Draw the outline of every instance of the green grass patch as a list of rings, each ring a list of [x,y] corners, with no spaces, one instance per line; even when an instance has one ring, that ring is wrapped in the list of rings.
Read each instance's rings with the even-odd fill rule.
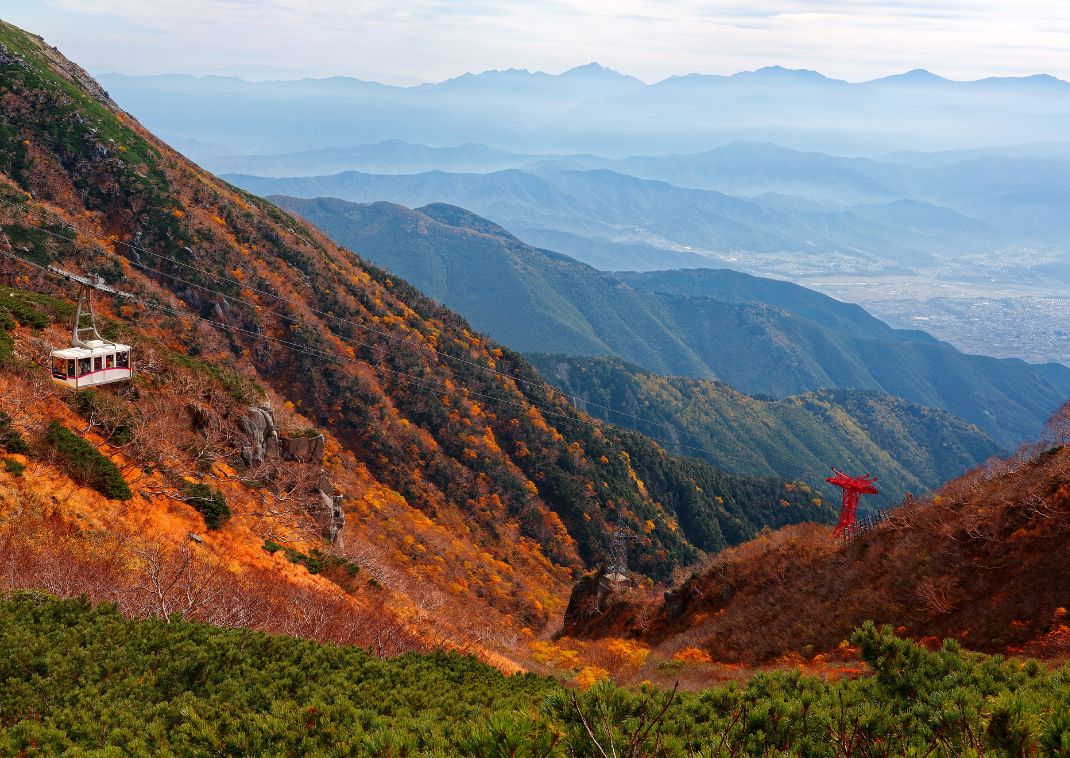
[[[49,426],[45,441],[55,449],[68,472],[75,481],[92,488],[109,498],[120,500],[128,500],[132,498],[132,493],[117,467],[82,437],[54,421]]]
[[[6,472],[15,476],[21,476],[27,467],[18,461],[11,459],[4,459],[3,464],[4,469]]]
[[[1,227],[17,253],[45,267],[56,258],[57,248],[65,243],[69,244],[76,239],[76,234],[72,228],[62,223],[44,223],[38,226],[25,224],[5,224]]]
[[[130,411],[125,404],[113,395],[93,389],[77,391],[68,397],[67,403],[86,420],[91,420],[99,426],[110,445],[123,446],[133,441],[133,419]]]
[[[0,308],[0,367],[9,366],[14,358],[14,338],[11,333],[15,327],[16,323],[9,313]]]
[[[19,324],[37,329],[43,328],[54,322],[68,322],[72,320],[75,307],[69,302],[44,294],[16,288],[0,286],[0,308],[10,314]]]

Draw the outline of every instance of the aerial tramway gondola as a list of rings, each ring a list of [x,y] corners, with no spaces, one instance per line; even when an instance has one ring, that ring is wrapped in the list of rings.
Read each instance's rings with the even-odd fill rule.
[[[51,271],[80,285],[79,296],[72,323],[72,347],[51,351],[50,360],[53,379],[71,388],[77,389],[130,380],[133,372],[130,346],[105,340],[97,331],[92,296],[94,290],[129,298],[133,296],[107,286],[99,277],[90,278],[81,276],[50,266]],[[82,325],[87,317],[89,325]]]

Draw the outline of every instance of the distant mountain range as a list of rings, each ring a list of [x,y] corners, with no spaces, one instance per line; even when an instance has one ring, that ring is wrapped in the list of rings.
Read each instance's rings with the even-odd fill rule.
[[[809,71],[770,67],[728,76],[692,74],[649,84],[592,63],[557,75],[513,69],[466,75],[435,84],[399,88],[345,77],[256,83],[228,77],[102,75],[99,79],[121,105],[201,159],[210,155],[287,152],[374,143],[393,138],[435,145],[480,142],[526,153],[597,153],[605,155],[699,151],[740,139],[768,140],[794,148],[846,154],[876,155],[893,151],[972,148],[984,145],[1064,141],[1070,130],[1070,84],[1052,77],[990,78],[972,82],[955,82],[921,71],[860,83],[849,83]]]
[[[400,276],[469,319],[474,326],[519,351],[595,356],[614,355],[661,374],[722,380],[745,392],[781,397],[817,389],[835,387],[878,391],[951,412],[981,428],[1001,445],[1010,446],[1037,434],[1049,414],[1070,394],[1070,369],[1059,365],[1035,365],[964,354],[922,332],[895,330],[860,309],[795,285],[711,269],[615,275],[604,273],[559,253],[534,248],[493,223],[459,207],[437,204],[414,210],[388,203],[360,205],[334,199],[304,200],[276,197],[274,202],[314,223],[339,242]]]
[[[449,147],[433,147],[393,139],[374,144],[343,148],[328,148],[271,155],[206,156],[202,161],[207,168],[220,173],[240,173],[274,177],[325,175],[351,170],[382,174],[409,174],[436,170],[465,173],[486,173],[553,159],[564,159],[568,157],[517,153],[496,149],[475,142]]]
[[[881,494],[865,501],[871,507],[899,505],[907,491],[917,494],[928,491],[999,453],[999,448],[980,429],[950,414],[887,395],[853,390],[821,390],[777,400],[750,397],[721,382],[656,375],[614,358],[588,358],[540,354],[527,356],[546,378],[576,399],[578,406],[592,415],[635,429],[660,442],[670,452],[701,457],[726,471],[810,481],[832,462],[854,472],[879,472]]]
[[[225,178],[257,194],[339,198],[356,202],[389,201],[412,207],[441,202],[458,205],[495,221],[533,244],[555,248],[604,270],[642,270],[724,265],[750,253],[758,256],[751,264],[768,259],[803,259],[806,271],[906,273],[937,263],[1019,248],[1049,248],[1065,259],[1070,223],[1070,159],[989,154],[927,167],[792,151],[772,144],[737,143],[700,154],[635,157],[617,160],[588,156],[562,157],[484,173],[432,171],[414,174],[372,174],[351,170],[331,175],[287,178],[232,174]],[[439,161],[458,162],[478,154],[504,161],[503,154],[471,147],[435,153]],[[413,161],[424,160],[428,148],[383,146],[384,160],[408,151]],[[1028,278],[1030,262],[1024,260],[1014,275]],[[531,156],[517,156],[517,164]]]

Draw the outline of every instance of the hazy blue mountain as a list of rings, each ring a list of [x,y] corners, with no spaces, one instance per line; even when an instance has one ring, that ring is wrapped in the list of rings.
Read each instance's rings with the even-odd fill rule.
[[[389,140],[374,144],[342,148],[330,148],[270,155],[223,155],[203,159],[205,167],[219,173],[240,173],[277,177],[333,174],[351,170],[383,174],[409,174],[437,170],[466,173],[483,173],[518,167],[537,161],[547,160],[548,156],[512,153],[475,143],[446,147],[435,147],[396,140]]]
[[[101,75],[100,80],[115,99],[152,129],[191,145],[205,143],[224,146],[229,154],[278,153],[369,144],[395,139],[437,146],[478,142],[525,154],[590,153],[614,156],[697,152],[742,139],[774,142],[791,148],[841,154],[875,155],[904,150],[947,150],[1005,144],[1061,142],[1070,131],[1070,84],[1046,76],[955,82],[919,72],[862,83],[847,83],[810,71],[794,71],[775,66],[731,76],[685,75],[649,84],[592,63],[557,75],[513,69],[466,75],[435,84],[399,88],[343,77],[254,83],[227,77]]]
[[[835,387],[879,391],[950,412],[976,425],[1005,447],[1036,435],[1051,412],[1070,394],[1070,369],[1054,364],[1040,366],[963,354],[948,345],[914,332],[898,333],[860,310],[788,283],[763,281],[733,273],[678,272],[692,292],[715,291],[725,298],[645,290],[558,253],[531,247],[492,222],[454,206],[435,204],[415,211],[390,203],[360,205],[330,198],[311,199],[273,198],[278,204],[317,225],[337,241],[409,281],[435,299],[463,314],[476,328],[520,351],[618,356],[659,374],[719,379],[743,391],[781,397],[816,389]],[[654,289],[670,287],[657,274],[624,276]]]
[[[901,191],[884,185],[854,166],[864,159],[846,159],[813,152],[800,152],[769,143],[739,141],[701,153],[640,156],[612,159],[593,156],[576,156],[547,160],[537,166],[577,169],[603,168],[641,178],[659,180],[681,187],[714,190],[733,195],[754,196],[772,192],[828,200],[840,203],[882,201],[901,198]]]
[[[118,102],[152,129],[187,141],[192,139],[228,146],[232,154],[288,152],[366,144],[395,139],[432,145],[447,145],[474,142],[517,146],[533,122],[563,114],[575,105],[592,99],[620,96],[644,85],[640,81],[592,63],[557,75],[515,69],[463,75],[440,83],[405,87],[390,86],[347,77],[251,82],[231,77],[198,77],[178,75],[135,76],[104,74],[98,78]],[[547,152],[533,147],[532,152]]]
[[[615,358],[589,358],[529,353],[530,360],[546,378],[574,398],[576,405],[592,415],[639,431],[661,443],[669,452],[698,456],[729,472],[812,481],[833,462],[851,471],[880,472],[881,494],[866,504],[872,506],[898,505],[907,491],[919,494],[958,476],[1000,451],[980,429],[946,412],[926,408],[900,398],[854,390],[822,390],[777,400],[750,397],[721,382],[657,375]]]
[[[394,176],[346,172],[331,176],[280,179],[229,174],[226,179],[256,194],[302,197],[335,197],[355,202],[383,200],[409,206],[441,202],[463,206],[512,230],[539,229],[610,240],[640,242],[662,248],[731,253],[746,251],[758,253],[834,253],[880,266],[886,260],[903,267],[926,262],[936,253],[976,249],[981,223],[963,217],[943,226],[931,222],[932,209],[921,203],[887,206],[887,218],[882,218],[881,206],[867,205],[860,216],[849,208],[836,210],[813,202],[799,202],[779,196],[740,198],[713,191],[679,187],[660,181],[641,179],[604,169],[577,171],[545,168],[536,172],[512,170],[483,174],[455,174],[437,171],[414,175]],[[940,211],[953,219],[955,212]],[[623,268],[620,262],[609,268]]]
[[[1061,142],[1019,144],[1003,146],[992,146],[931,152],[909,151],[901,151],[881,156],[878,160],[923,168],[927,168],[949,164],[980,157],[999,156],[1018,158],[1047,158],[1070,159],[1070,142]]]
[[[539,127],[534,134],[548,149],[600,153],[645,152],[658,153],[702,149],[740,139],[768,141],[798,149],[851,154],[879,154],[881,145],[898,144],[898,149],[936,150],[982,145],[1063,140],[1070,121],[1070,88],[1058,80],[1027,77],[999,81],[934,83],[933,77],[912,76],[854,84],[825,77],[813,71],[796,71],[775,67],[728,76],[692,75],[672,77],[618,98],[577,106],[571,112]],[[589,125],[600,124],[601,148]]]
[[[1007,242],[1008,238],[1058,240],[1065,236],[1070,224],[1070,145],[1045,145],[949,152],[925,161],[924,154],[900,154],[905,162],[841,157],[791,150],[769,143],[738,142],[701,153],[607,159],[594,156],[569,156],[535,163],[530,169],[588,170],[602,169],[690,188],[707,189],[754,199],[771,207],[768,195],[776,195],[783,210],[783,196],[813,200],[812,211],[845,210],[869,222],[934,237],[933,248],[940,251],[953,236],[963,247],[992,247]]]

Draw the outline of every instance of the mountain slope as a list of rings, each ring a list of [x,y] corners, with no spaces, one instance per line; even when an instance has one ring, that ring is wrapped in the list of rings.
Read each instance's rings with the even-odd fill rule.
[[[233,188],[188,162],[122,112],[86,74],[38,39],[6,24],[0,26],[0,251],[100,277],[137,297],[135,302],[100,300],[105,335],[134,346],[135,381],[77,396],[49,381],[48,349],[67,340],[62,300],[70,295],[68,284],[8,258],[0,335],[0,407],[25,445],[0,473],[0,502],[7,516],[29,519],[25,530],[5,520],[5,540],[28,534],[25,550],[56,548],[55,560],[27,560],[25,583],[52,581],[50,567],[71,565],[70,586],[101,600],[113,597],[96,561],[146,568],[149,583],[159,561],[125,551],[147,539],[167,555],[201,554],[214,571],[262,576],[317,589],[340,603],[364,603],[354,619],[377,618],[375,608],[389,606],[415,638],[504,639],[547,624],[559,608],[573,572],[605,560],[613,526],[635,533],[629,555],[635,570],[661,577],[706,551],[746,539],[767,524],[832,516],[776,481],[724,475],[702,461],[674,459],[645,437],[592,421],[576,411],[520,357],[474,332],[462,318],[267,203]],[[144,610],[145,590],[137,574],[121,582],[123,602]],[[347,525],[333,542],[322,537],[340,501]],[[204,520],[195,506],[219,514],[228,502],[232,516],[221,524]],[[284,439],[294,461],[274,451],[273,425]],[[366,572],[350,595],[350,568]],[[98,493],[101,478],[125,487]],[[147,612],[166,615],[171,599]],[[322,577],[333,570],[340,585]]]
[[[864,500],[864,507],[893,507],[901,503],[906,492],[925,493],[999,453],[998,447],[978,429],[945,412],[925,408],[895,397],[851,390],[822,390],[780,400],[751,398],[719,382],[654,375],[614,358],[578,358],[559,355],[528,355],[542,375],[573,397],[577,406],[598,417],[633,428],[659,441],[669,451],[697,455],[725,470],[754,475],[773,475],[788,479],[814,481],[832,464],[849,471],[879,473],[881,495]]]
[[[970,473],[940,489],[931,499],[911,502],[894,512],[886,522],[845,544],[820,527],[791,527],[715,558],[661,600],[621,600],[612,611],[588,622],[578,616],[566,621],[567,633],[634,635],[658,642],[664,652],[696,645],[718,660],[759,660],[832,651],[863,618],[894,625],[904,634],[932,643],[950,637],[973,649],[1042,655],[1067,655],[1066,601],[1070,583],[1065,545],[1070,524],[1070,447],[1043,444],[1013,458]],[[1066,413],[1064,408],[1055,442],[1065,443]]]
[[[519,351],[617,356],[660,374],[720,379],[745,392],[784,396],[821,388],[838,387],[877,391],[948,411],[980,427],[1000,445],[1011,447],[1037,433],[1050,413],[1070,394],[1070,369],[1055,365],[1034,367],[1019,361],[965,355],[920,333],[892,330],[858,309],[788,284],[716,273],[688,272],[640,275],[634,279],[651,287],[712,288],[729,299],[641,291],[612,276],[555,253],[530,247],[491,222],[451,206],[438,204],[416,211],[385,203],[363,206],[332,199],[303,200],[276,198],[277,202],[316,224],[340,243],[351,246],[469,318],[474,325]]]

